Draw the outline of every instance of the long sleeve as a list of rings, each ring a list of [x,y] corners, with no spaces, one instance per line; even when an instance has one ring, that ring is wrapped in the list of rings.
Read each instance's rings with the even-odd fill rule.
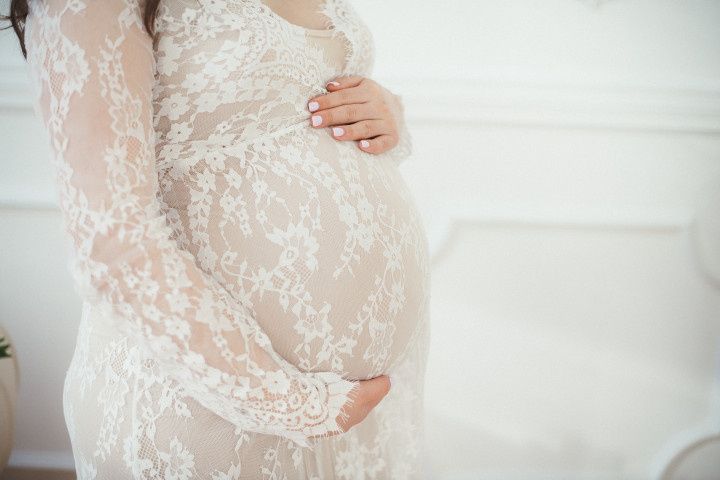
[[[346,414],[342,407],[352,402],[358,384],[332,372],[304,373],[277,354],[247,307],[196,265],[195,258],[176,243],[160,206],[155,165],[152,94],[155,66],[151,38],[142,27],[141,5],[135,0],[32,0],[27,26],[28,63],[35,94],[35,109],[46,126],[53,154],[61,212],[73,246],[71,268],[81,297],[111,317],[121,332],[146,349],[170,377],[178,382],[183,392],[228,421],[249,431],[284,436],[303,446],[312,446],[309,437],[339,431],[338,420]]]

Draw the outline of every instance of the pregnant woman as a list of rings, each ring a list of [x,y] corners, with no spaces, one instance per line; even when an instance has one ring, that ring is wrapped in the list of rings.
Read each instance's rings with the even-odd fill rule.
[[[429,276],[426,235],[413,199],[397,167],[412,153],[400,98],[370,79],[374,48],[370,33],[346,0],[159,0],[140,4],[132,0],[12,0],[11,18],[25,44],[38,111],[49,133],[64,220],[72,243],[72,271],[84,304],[75,352],[65,380],[64,410],[79,479],[361,479],[421,478],[423,383],[429,335]]]

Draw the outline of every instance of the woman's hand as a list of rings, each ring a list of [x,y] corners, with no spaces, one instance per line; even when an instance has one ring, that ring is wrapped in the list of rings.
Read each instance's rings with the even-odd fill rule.
[[[347,432],[350,428],[359,423],[376,407],[389,391],[390,387],[390,378],[386,375],[381,375],[372,379],[359,381],[359,386],[355,391],[354,395],[351,394],[351,401],[343,407],[343,411],[347,418],[343,419],[344,414],[339,415],[336,420],[340,425],[343,431],[338,431],[325,435],[319,435],[311,436],[310,438],[333,436],[342,433]]]
[[[399,143],[399,122],[403,113],[398,97],[371,79],[358,76],[338,77],[326,85],[328,93],[311,98],[308,104],[308,109],[311,113],[311,125],[317,128],[332,127],[332,135],[335,139],[343,141],[350,140],[358,141],[358,148],[369,153],[380,154],[393,148]]]

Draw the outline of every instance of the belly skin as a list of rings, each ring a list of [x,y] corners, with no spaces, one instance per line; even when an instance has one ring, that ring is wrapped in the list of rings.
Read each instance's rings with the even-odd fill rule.
[[[353,142],[338,142],[326,131],[300,125],[281,135],[269,136],[241,146],[209,152],[180,175],[170,174],[161,177],[169,218],[181,244],[195,256],[200,267],[220,281],[233,295],[249,307],[281,356],[305,371],[335,371],[357,380],[390,372],[403,353],[427,309],[428,275],[427,240],[420,216],[399,170],[387,157],[361,152]]]

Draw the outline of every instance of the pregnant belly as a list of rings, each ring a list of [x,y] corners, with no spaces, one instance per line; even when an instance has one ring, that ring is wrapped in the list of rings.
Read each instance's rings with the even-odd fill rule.
[[[249,307],[281,356],[305,371],[333,371],[361,380],[392,371],[393,364],[399,361],[427,310],[428,268],[426,235],[413,199],[397,167],[387,158],[361,152],[353,142],[337,142],[325,130],[316,130],[303,124],[277,135],[207,152],[179,175],[170,171],[160,179],[178,239],[195,255],[200,266]]]

